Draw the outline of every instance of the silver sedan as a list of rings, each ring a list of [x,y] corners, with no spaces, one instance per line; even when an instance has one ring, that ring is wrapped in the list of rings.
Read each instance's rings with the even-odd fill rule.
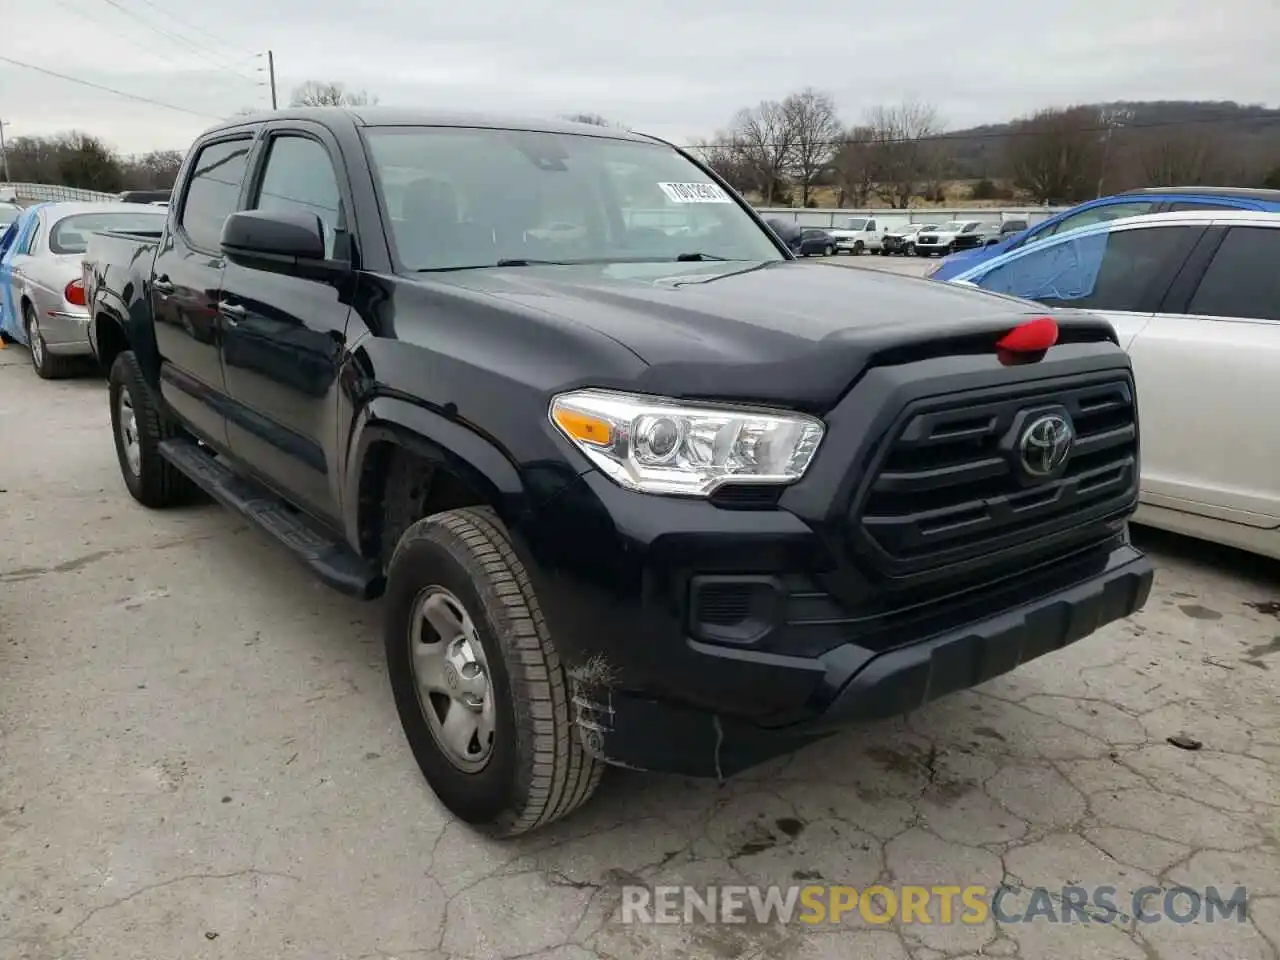
[[[89,355],[88,316],[82,279],[82,258],[92,233],[106,231],[161,231],[167,215],[165,209],[132,203],[104,202],[59,202],[44,204],[29,212],[37,219],[18,241],[20,248],[12,252],[6,265],[15,307],[22,304],[22,320],[36,373],[46,379],[67,373],[72,358]]]

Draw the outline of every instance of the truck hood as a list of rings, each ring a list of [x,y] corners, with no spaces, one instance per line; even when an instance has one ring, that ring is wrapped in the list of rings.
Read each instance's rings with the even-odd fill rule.
[[[460,288],[582,325],[621,343],[649,365],[640,388],[682,397],[718,397],[775,402],[805,408],[821,408],[841,396],[875,356],[888,349],[938,343],[973,334],[1000,334],[1026,317],[1044,314],[1035,304],[966,287],[871,270],[783,261],[770,263],[627,263],[482,269],[429,275],[419,282]],[[1065,322],[1099,326],[1098,340],[1112,337],[1104,321],[1083,315]]]

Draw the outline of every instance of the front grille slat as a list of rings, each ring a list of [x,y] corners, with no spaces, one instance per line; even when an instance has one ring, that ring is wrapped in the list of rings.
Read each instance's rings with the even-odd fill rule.
[[[885,573],[896,576],[917,573],[959,561],[991,555],[1028,540],[1112,519],[1132,509],[1138,487],[1137,429],[1132,382],[1127,378],[1052,390],[1028,388],[978,400],[963,395],[935,398],[909,406],[898,420],[850,517],[856,549]],[[1040,412],[1064,411],[1074,425],[1075,437],[1067,464],[1057,475],[1040,481],[1019,466],[1018,437]]]

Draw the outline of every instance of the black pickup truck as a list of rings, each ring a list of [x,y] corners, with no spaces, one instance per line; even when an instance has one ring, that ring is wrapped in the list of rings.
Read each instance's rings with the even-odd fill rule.
[[[863,719],[898,715],[1063,647],[1145,604],[1153,570],[1127,536],[1138,487],[1138,421],[1131,367],[1108,322],[955,285],[798,262],[751,208],[691,154],[648,136],[573,124],[338,108],[241,117],[203,133],[185,161],[160,235],[96,234],[84,259],[94,350],[109,372],[110,419],[125,484],[136,500],[155,509],[207,494],[258,524],[338,590],[383,602],[389,680],[412,753],[447,808],[498,835],[522,833],[570,812],[590,796],[607,764],[722,778]]]

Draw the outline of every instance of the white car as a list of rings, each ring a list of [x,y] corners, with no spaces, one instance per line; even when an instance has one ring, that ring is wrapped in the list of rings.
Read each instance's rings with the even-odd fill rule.
[[[973,267],[949,280],[1034,300],[1050,308],[1081,308],[1108,318],[1132,361],[1141,428],[1141,494],[1137,522],[1280,559],[1280,306],[1280,213],[1210,210],[1145,215],[1090,225],[1009,252]],[[1106,480],[1087,476],[1092,451],[1108,441],[1096,426],[1106,409],[1067,412],[1094,422],[1089,436],[1079,433],[1065,469],[1081,476],[1075,495],[1086,498],[1089,484]],[[1133,400],[1117,394],[1114,404],[1128,404]]]
[[[876,218],[866,218],[852,217],[847,218],[843,227],[834,228],[829,231],[836,241],[836,253],[845,252],[857,255],[867,252],[880,251],[884,228],[877,229]]]
[[[979,233],[984,229],[984,221],[973,220],[971,221],[953,221],[945,223],[933,230],[922,231],[917,234],[914,241],[915,253],[920,256],[948,255],[954,251],[957,246],[957,238],[963,235]]]

